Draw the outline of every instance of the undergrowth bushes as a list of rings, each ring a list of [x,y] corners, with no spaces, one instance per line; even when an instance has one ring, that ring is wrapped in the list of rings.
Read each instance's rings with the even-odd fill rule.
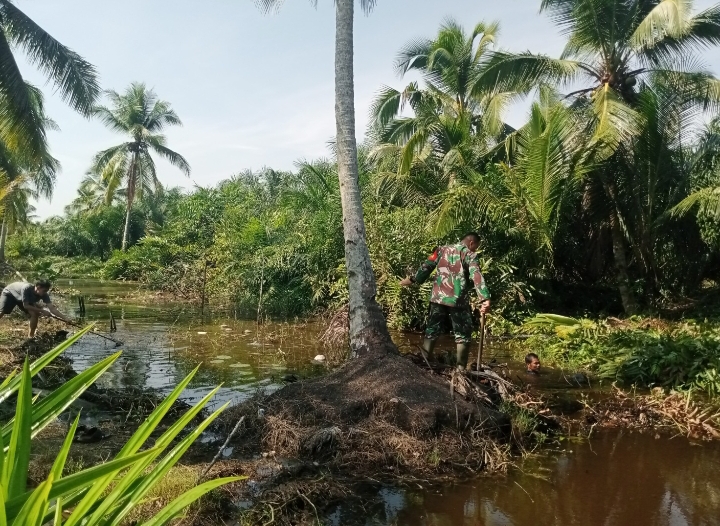
[[[718,324],[688,322],[676,325],[660,326],[653,327],[640,319],[623,322],[611,318],[603,322],[546,315],[538,315],[525,326],[539,333],[527,340],[527,346],[549,364],[571,369],[584,369],[604,380],[621,382],[626,385],[695,389],[713,397],[720,397],[720,328]]]

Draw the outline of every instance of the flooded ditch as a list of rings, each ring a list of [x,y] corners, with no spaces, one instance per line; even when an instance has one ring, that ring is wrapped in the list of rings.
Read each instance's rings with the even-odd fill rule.
[[[640,526],[645,524],[675,526],[720,524],[720,445],[716,442],[692,443],[683,438],[657,438],[652,434],[606,432],[597,434],[590,440],[571,440],[561,450],[545,450],[524,460],[506,476],[488,476],[443,490],[429,489],[421,482],[409,488],[374,488],[361,497],[333,509],[324,519],[328,524],[373,526],[538,525]],[[325,366],[312,363],[315,356],[324,352],[319,341],[323,328],[321,322],[267,323],[260,326],[252,321],[237,320],[232,312],[204,312],[193,306],[161,302],[136,304],[121,297],[132,286],[86,280],[59,283],[59,287],[76,289],[85,297],[86,322],[97,321],[99,330],[108,330],[111,312],[118,327],[113,337],[124,342],[122,357],[98,384],[103,387],[151,387],[167,392],[201,362],[200,370],[183,397],[194,402],[220,383],[224,384],[213,404],[242,402],[261,388],[268,391],[281,388],[288,375],[307,377],[324,373]],[[78,371],[117,351],[111,343],[89,335],[72,347],[67,354]],[[537,387],[558,395],[576,390],[560,372],[548,372]],[[420,336],[397,333],[392,336],[401,348],[413,350]],[[502,362],[510,358],[502,346],[494,342],[487,352]],[[64,298],[60,307],[77,316],[78,305],[75,299]],[[537,381],[522,374],[521,364],[512,364],[510,374],[530,383]]]

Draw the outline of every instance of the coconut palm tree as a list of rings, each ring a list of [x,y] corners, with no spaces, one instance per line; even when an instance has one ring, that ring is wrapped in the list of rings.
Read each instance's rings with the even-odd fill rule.
[[[628,239],[625,234],[618,177],[624,170],[612,168],[622,164],[618,151],[633,152],[632,142],[642,131],[644,117],[638,107],[640,94],[646,85],[671,84],[704,109],[720,102],[720,82],[699,66],[695,50],[720,43],[720,4],[698,14],[693,14],[693,0],[542,0],[541,11],[548,12],[569,37],[561,58],[525,53],[496,52],[488,62],[486,73],[474,88],[477,94],[491,88],[517,92],[528,92],[545,83],[573,87],[568,99],[586,110],[588,125],[593,131],[588,147],[593,148],[598,162],[606,161],[595,174],[607,204],[607,219],[610,229],[618,287],[626,312],[636,310],[636,302],[629,283]]]
[[[57,172],[61,169],[59,163],[44,146],[40,154],[21,148],[19,150],[16,143],[6,143],[0,139],[0,191],[3,196],[0,200],[0,262],[5,260],[5,245],[7,234],[18,226],[29,221],[29,211],[34,208],[30,205],[30,198],[51,197],[53,192]],[[31,112],[35,121],[45,130],[58,130],[57,124],[45,115],[42,93],[32,85],[26,84],[26,90],[31,102]]]
[[[131,210],[136,197],[142,197],[143,193],[153,188],[160,189],[161,185],[157,177],[155,165],[151,153],[157,154],[189,176],[190,166],[184,157],[166,146],[166,137],[160,133],[167,126],[181,126],[181,121],[168,102],[159,100],[154,92],[141,83],[134,83],[121,95],[114,91],[107,92],[112,107],[99,106],[94,109],[94,113],[108,128],[129,136],[129,141],[102,151],[96,155],[91,170],[93,174],[100,174],[107,184],[107,201],[111,203],[114,192],[124,184],[126,195],[126,218],[123,235],[122,250],[127,250]]]
[[[505,126],[501,119],[501,112],[514,97],[514,93],[504,93],[493,89],[481,90],[474,87],[481,80],[499,33],[499,22],[479,22],[469,36],[456,21],[449,19],[441,27],[436,38],[431,40],[413,40],[402,48],[396,61],[396,70],[401,77],[413,72],[420,73],[423,79],[423,89],[419,89],[417,82],[411,83],[401,92],[389,87],[383,87],[370,112],[383,131],[389,123],[397,120],[404,106],[420,104],[420,99],[430,99],[442,114],[458,117],[469,115],[476,130],[481,128],[492,136],[500,133]],[[399,120],[404,124],[411,121]]]
[[[66,213],[71,214],[91,214],[100,210],[107,205],[113,205],[125,200],[126,196],[126,192],[124,188],[116,188],[110,185],[115,184],[118,179],[123,180],[117,177],[104,179],[101,174],[95,174],[89,171],[81,182],[78,188],[78,195],[66,208]]]
[[[448,20],[441,27],[435,40],[413,40],[401,50],[396,62],[396,68],[401,77],[412,71],[422,74],[423,88],[413,81],[402,92],[388,86],[382,89],[371,109],[378,145],[373,153],[377,159],[389,158],[396,167],[396,176],[386,171],[380,182],[384,187],[403,185],[406,191],[412,192],[413,183],[417,182],[411,173],[414,165],[418,173],[429,170],[438,176],[438,184],[446,188],[463,178],[463,174],[480,166],[479,158],[493,143],[494,138],[507,129],[501,118],[502,109],[513,99],[512,94],[492,92],[485,93],[482,97],[473,94],[475,84],[483,75],[489,52],[496,41],[499,30],[499,23],[478,23],[469,36],[455,20]],[[412,109],[412,116],[401,115],[407,105]]]
[[[383,313],[375,298],[377,289],[367,244],[360,190],[355,122],[354,95],[354,0],[336,0],[335,88],[336,144],[341,200],[343,212],[343,226],[349,297],[349,334],[351,351],[355,356],[372,352],[380,352],[394,349]],[[282,4],[281,0],[256,0],[261,7],[267,10]],[[359,5],[368,13],[376,4],[376,0],[361,0]]]
[[[0,138],[10,149],[24,150],[26,155],[40,158],[46,153],[46,138],[42,120],[35,111],[32,93],[28,90],[13,53],[17,50],[23,50],[28,60],[45,74],[48,79],[53,81],[63,99],[72,107],[84,115],[89,115],[100,91],[94,67],[73,51],[56,40],[28,17],[9,0],[0,0]]]

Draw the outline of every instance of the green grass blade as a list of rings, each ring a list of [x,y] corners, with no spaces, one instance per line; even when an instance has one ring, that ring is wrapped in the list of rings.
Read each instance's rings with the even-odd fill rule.
[[[134,453],[143,445],[185,388],[200,368],[196,367],[148,417],[123,447],[115,458],[121,458]],[[77,506],[74,513],[66,520],[66,526],[74,526],[79,524],[105,492],[112,481],[112,477],[106,477],[97,481]],[[155,455],[160,455],[158,450]]]
[[[161,526],[166,524],[178,515],[184,509],[201,497],[207,493],[221,486],[244,479],[244,477],[227,477],[213,480],[202,484],[186,492],[171,502],[153,518],[146,522],[141,526]]]
[[[94,325],[90,325],[77,333],[39,358],[30,365],[30,371],[31,377],[33,377],[66,350],[91,329]],[[16,376],[14,377],[9,377],[10,381],[6,380],[0,389],[0,404],[4,401],[18,389],[20,384],[20,378]]]
[[[121,353],[119,352],[96,364],[70,380],[54,391],[35,406],[32,406],[31,437],[33,437],[65,410],[117,360]],[[2,429],[3,439],[9,435],[15,420],[11,419]]]
[[[4,485],[5,477],[5,469],[6,463],[4,442],[0,433],[0,495],[1,493],[6,500],[7,496],[6,486]]]
[[[156,455],[156,450],[151,449],[146,451],[130,456],[108,462],[67,476],[59,480],[55,480],[50,491],[49,498],[51,500],[66,496],[85,489],[94,483],[98,479],[108,476],[112,479],[118,472],[149,456]],[[5,507],[8,518],[14,518],[30,497],[33,492],[28,492],[7,502]]]
[[[4,494],[3,496],[4,491],[0,491],[0,526],[7,526],[7,521],[5,509],[5,503]]]
[[[78,414],[70,429],[60,450],[53,464],[51,472],[55,480],[61,479],[63,471],[70,448],[77,429],[80,417],[80,414]]]
[[[90,519],[90,523],[103,517],[107,514],[111,507],[128,496],[128,488],[132,485],[140,478],[154,458],[149,458],[143,463],[138,463],[129,470],[122,479],[105,498],[103,502],[93,514]],[[197,415],[214,396],[221,387],[217,387],[191,408],[160,437],[155,441],[155,447],[159,450],[158,457],[161,453],[161,451],[168,447],[176,437]],[[116,513],[123,514],[130,510],[137,502],[134,502],[130,508],[123,512],[124,508]],[[157,466],[149,476],[156,472]]]
[[[118,454],[118,457],[137,451],[145,442],[170,409],[172,405],[177,399],[195,375],[199,369],[199,365],[176,387],[160,405],[158,405],[148,418],[141,425],[135,433]]]
[[[3,466],[2,486],[6,493],[7,501],[26,492],[27,474],[29,466],[32,410],[32,387],[29,362],[26,357],[23,367],[19,389],[15,417],[10,425],[8,453]]]
[[[48,506],[49,499],[49,495],[53,480],[53,476],[51,473],[48,478],[37,487],[32,493],[30,497],[22,508],[13,522],[13,526],[42,526],[44,520],[45,512]]]
[[[119,524],[122,520],[147,494],[168,472],[180,459],[187,450],[210,424],[229,406],[229,401],[217,410],[188,435],[169,453],[157,464],[132,494],[123,507],[114,514],[112,524]]]
[[[55,510],[53,522],[53,526],[62,526],[63,512],[62,501],[62,497],[58,497],[55,502]]]
[[[3,393],[10,383],[10,382],[14,380],[17,374],[17,370],[13,370],[5,379],[0,386],[0,393]]]

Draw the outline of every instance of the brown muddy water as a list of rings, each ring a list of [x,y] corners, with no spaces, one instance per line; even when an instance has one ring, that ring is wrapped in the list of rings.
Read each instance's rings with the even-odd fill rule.
[[[657,439],[651,434],[630,433],[601,433],[590,440],[569,444],[563,450],[548,452],[528,458],[507,476],[482,477],[470,484],[455,486],[443,491],[383,488],[360,505],[338,507],[328,518],[331,525],[398,526],[704,526],[720,525],[720,443],[692,444],[683,438]]]
[[[371,489],[357,500],[338,507],[324,518],[325,524],[375,526],[505,526],[518,525],[659,526],[720,525],[720,443],[693,444],[682,438],[657,438],[647,434],[603,433],[589,440],[567,441],[561,450],[545,450],[522,461],[508,476],[490,476],[439,491],[423,487]],[[267,392],[283,387],[283,377],[292,373],[304,378],[325,372],[325,366],[312,364],[314,356],[327,353],[320,342],[322,322],[267,323],[259,326],[253,321],[236,320],[233,311],[202,313],[196,307],[179,304],[134,304],[119,297],[134,286],[94,280],[59,281],[59,287],[77,289],[85,298],[87,322],[96,321],[98,330],[107,331],[111,312],[118,326],[114,337],[125,342],[122,356],[98,384],[108,387],[146,386],[168,391],[200,363],[200,370],[183,397],[191,403],[222,382],[223,386],[213,404],[243,401],[261,388]],[[526,376],[502,346],[494,342],[487,348],[488,358],[510,363],[513,379],[537,384],[537,388],[553,393],[579,394],[559,371],[548,371],[540,380]],[[87,335],[67,352],[78,371],[119,350],[103,339]],[[401,349],[414,349],[421,336],[399,333],[392,336]],[[78,315],[76,298],[64,298],[59,303],[69,314]],[[451,350],[452,341],[444,344]]]

